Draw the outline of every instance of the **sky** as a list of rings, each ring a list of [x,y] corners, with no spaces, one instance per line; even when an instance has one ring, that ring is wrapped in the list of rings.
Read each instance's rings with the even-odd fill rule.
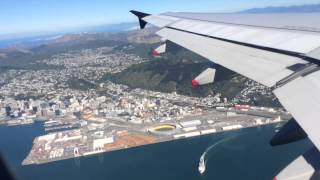
[[[74,28],[95,26],[105,24],[112,24],[124,22],[133,22],[135,17],[127,11],[133,9],[151,13],[159,13],[171,11],[205,12],[233,12],[251,8],[271,6],[284,6],[320,3],[320,0],[0,0],[0,36],[16,34],[23,34],[39,32],[56,32]]]

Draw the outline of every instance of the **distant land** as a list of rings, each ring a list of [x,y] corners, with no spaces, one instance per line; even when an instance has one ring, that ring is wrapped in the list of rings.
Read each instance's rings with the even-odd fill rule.
[[[127,22],[129,23],[110,24],[102,25],[91,27],[85,27],[75,30],[68,30],[63,32],[47,33],[35,33],[31,35],[26,36],[8,35],[4,36],[0,36],[0,48],[5,48],[9,46],[22,45],[31,45],[31,46],[43,44],[66,34],[78,34],[85,33],[89,34],[93,33],[108,32],[112,33],[129,31],[138,28],[138,26],[137,22]]]
[[[46,33],[34,33],[31,35],[19,35],[21,36],[13,35],[0,35],[0,49],[8,47],[13,45],[14,46],[23,44],[24,46],[29,44],[33,46],[43,44],[48,40],[65,34],[72,34],[89,33],[112,32],[112,33],[119,32],[123,32],[132,30],[138,28],[137,22],[124,22],[126,23],[112,24],[108,24],[89,27],[82,27],[82,28],[66,30],[62,32]],[[289,13],[293,12],[297,13],[310,12],[320,12],[320,4],[312,4],[308,5],[290,6],[276,7],[272,7],[258,8],[248,9],[238,13]]]
[[[0,36],[0,48],[5,48],[11,45],[23,44],[30,45],[37,44],[39,45],[45,43],[49,40],[60,36],[61,34],[62,33],[58,33],[56,34],[41,34],[43,35],[36,34],[31,36],[23,37],[20,36],[20,37],[9,36],[3,37]]]
[[[93,27],[84,28],[80,31],[85,32],[117,32],[121,32],[128,31],[132,30],[137,29],[139,28],[139,24],[136,22],[126,22],[128,23],[111,24],[97,26]]]
[[[320,12],[320,4],[314,4],[310,5],[306,5],[292,6],[276,7],[273,7],[255,8],[242,11],[240,12],[243,13],[305,13]]]

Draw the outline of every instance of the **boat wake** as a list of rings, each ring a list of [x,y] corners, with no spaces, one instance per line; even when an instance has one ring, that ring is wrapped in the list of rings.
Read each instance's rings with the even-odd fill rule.
[[[212,149],[218,145],[225,142],[230,140],[234,138],[235,138],[235,136],[231,136],[231,137],[223,139],[215,143],[207,148],[201,156],[200,159],[198,169],[200,174],[204,174],[206,169],[207,155],[210,151]]]

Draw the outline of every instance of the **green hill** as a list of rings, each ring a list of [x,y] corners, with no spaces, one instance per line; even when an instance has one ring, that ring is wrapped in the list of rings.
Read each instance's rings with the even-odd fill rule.
[[[171,92],[175,91],[180,94],[192,96],[202,97],[219,93],[223,95],[221,96],[230,99],[237,97],[242,90],[248,87],[245,83],[250,80],[221,66],[217,66],[217,70],[214,84],[193,88],[190,81],[204,70],[212,65],[211,62],[189,51],[180,49],[173,52],[171,51],[162,58],[154,58],[150,61],[145,62],[140,64],[134,65],[119,73],[113,74],[107,74],[101,81],[110,80],[116,83],[127,85],[132,88],[141,88],[165,92]],[[279,106],[278,102],[270,92],[268,91],[267,95],[256,92],[249,94],[251,100],[249,103],[258,105],[271,106]]]

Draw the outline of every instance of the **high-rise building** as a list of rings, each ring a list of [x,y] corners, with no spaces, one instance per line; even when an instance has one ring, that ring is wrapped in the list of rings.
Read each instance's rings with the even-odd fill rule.
[[[32,110],[35,114],[36,113],[38,112],[38,107],[34,106],[33,105]]]
[[[58,110],[55,110],[55,114],[56,116],[60,116],[61,113],[60,110],[56,109]]]
[[[6,114],[6,116],[10,116],[11,112],[11,107],[10,106],[6,106],[5,108]]]
[[[30,107],[30,106],[29,102],[25,101],[27,102],[24,102],[24,109],[29,109]]]

